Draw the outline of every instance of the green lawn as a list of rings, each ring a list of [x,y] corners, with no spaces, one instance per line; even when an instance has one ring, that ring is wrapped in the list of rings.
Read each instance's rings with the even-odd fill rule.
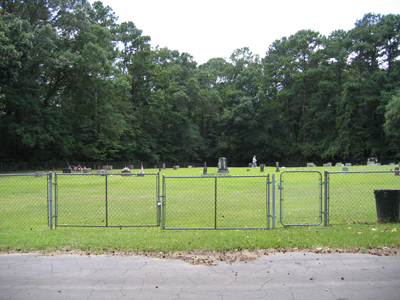
[[[252,177],[202,177],[203,168],[161,170],[161,179],[165,185],[165,228],[261,228],[268,227],[268,177],[260,175],[274,174],[276,183],[276,230],[251,229],[247,230],[164,230],[159,227],[121,227],[126,226],[154,226],[158,224],[158,212],[161,207],[157,205],[157,175],[133,176],[61,175],[57,177],[57,221],[59,225],[75,225],[116,226],[107,228],[87,227],[59,227],[55,230],[48,229],[47,220],[48,209],[47,178],[32,176],[0,176],[0,251],[14,250],[29,251],[37,250],[46,251],[68,247],[100,252],[115,248],[121,249],[165,251],[199,249],[217,249],[226,250],[238,248],[249,249],[280,247],[351,247],[400,246],[400,240],[396,224],[377,224],[374,189],[400,189],[400,177],[390,173],[341,173],[342,168],[328,167],[289,169],[293,171],[320,171],[322,176],[317,172],[290,173],[288,167],[275,174],[275,168],[266,168],[264,174],[258,169],[230,168],[230,175],[252,175]],[[285,224],[319,224],[322,220],[321,203],[324,199],[323,192],[321,197],[321,184],[324,180],[324,169],[341,172],[329,174],[329,227],[319,226],[283,227],[279,221]],[[208,173],[217,173],[217,168],[208,167]],[[390,169],[394,166],[379,166],[379,170]],[[190,178],[178,178],[174,176],[193,176]],[[144,170],[148,174],[159,170]]]

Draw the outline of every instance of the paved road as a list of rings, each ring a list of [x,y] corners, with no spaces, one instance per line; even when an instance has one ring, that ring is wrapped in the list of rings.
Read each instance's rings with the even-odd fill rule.
[[[274,253],[248,263],[238,262],[231,265],[220,261],[217,266],[191,265],[179,260],[154,259],[136,256],[130,257],[102,256],[43,256],[32,254],[0,255],[0,299],[106,299],[207,299],[211,300],[236,299],[303,299],[310,300],[314,299],[351,300],[360,299],[396,300],[400,299],[400,257],[382,257],[358,254],[336,254],[292,253]]]

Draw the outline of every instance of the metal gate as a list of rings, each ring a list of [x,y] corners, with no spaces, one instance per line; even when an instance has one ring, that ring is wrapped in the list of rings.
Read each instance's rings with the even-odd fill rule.
[[[159,179],[159,173],[149,173],[143,174],[139,173],[119,174],[108,173],[96,174],[59,174],[55,173],[54,179],[55,193],[55,207],[54,222],[56,227],[66,226],[83,227],[145,227],[160,226],[161,222],[161,204],[159,194],[160,190]]]
[[[268,229],[270,225],[269,178],[269,173],[268,175],[242,176],[211,175],[205,176],[163,176],[163,189],[162,193],[163,197],[163,210],[162,225],[163,229]]]
[[[318,171],[285,171],[281,173],[279,186],[280,192],[280,221],[283,226],[297,226],[320,225],[324,216],[322,200],[323,201],[322,195],[323,189],[322,174]]]

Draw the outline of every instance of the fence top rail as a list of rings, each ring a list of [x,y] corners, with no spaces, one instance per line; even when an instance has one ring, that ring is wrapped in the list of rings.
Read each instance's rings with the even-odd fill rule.
[[[135,175],[139,176],[150,175],[158,175],[159,173],[118,173],[111,172],[103,173],[59,173],[55,172],[56,175],[58,176],[62,175],[60,176],[104,176],[109,175],[107,176],[114,175],[131,176]],[[45,172],[44,174],[46,174]],[[35,175],[34,173],[33,175]]]
[[[396,170],[382,170],[378,171],[325,171],[329,174],[339,174],[354,173],[358,174],[375,173],[397,173],[400,171]]]
[[[303,173],[310,172],[317,173],[321,173],[321,171],[317,170],[289,170],[285,171],[282,171],[281,174],[286,173]]]
[[[163,175],[163,178],[234,178],[243,177],[243,178],[250,177],[269,177],[269,174],[264,174],[266,175],[210,175],[192,176],[169,176]]]
[[[0,174],[0,177],[5,177],[9,176],[7,177],[16,176],[42,176],[50,174],[48,173],[36,172],[38,173],[33,173],[17,174]]]

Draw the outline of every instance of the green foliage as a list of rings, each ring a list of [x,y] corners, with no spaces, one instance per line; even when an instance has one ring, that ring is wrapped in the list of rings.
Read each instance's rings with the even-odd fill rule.
[[[395,131],[394,104],[390,104],[400,81],[399,43],[400,16],[392,14],[385,16],[369,13],[355,23],[355,27],[350,31],[336,30],[326,37],[315,31],[302,30],[272,43],[262,58],[254,54],[246,47],[234,50],[229,60],[213,58],[198,67],[192,55],[167,48],[151,47],[149,36],[144,36],[132,21],[120,23],[112,8],[97,1],[91,6],[86,0],[76,1],[63,0],[34,3],[30,1],[2,1],[0,6],[0,138],[5,146],[0,148],[0,161],[75,160],[130,160],[154,162],[159,161],[215,161],[221,156],[226,156],[231,163],[246,163],[255,154],[263,161],[299,159],[304,160],[364,160],[370,156],[378,156],[382,159],[398,157],[398,137]]]

